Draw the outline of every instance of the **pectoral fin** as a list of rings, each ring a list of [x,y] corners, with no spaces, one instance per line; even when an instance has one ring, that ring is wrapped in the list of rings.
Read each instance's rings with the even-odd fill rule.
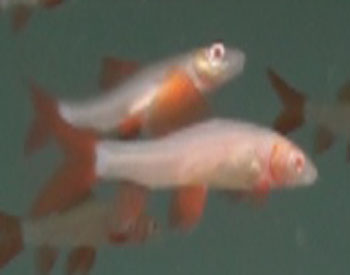
[[[206,203],[208,190],[206,185],[200,184],[195,185],[190,185],[178,188],[173,193],[170,211],[170,224],[172,227],[180,229],[184,231],[188,231],[196,226],[199,222],[203,213]]]
[[[119,137],[123,139],[128,139],[137,137],[141,131],[144,120],[144,116],[140,113],[136,113],[127,117],[118,125],[118,129],[117,129]]]

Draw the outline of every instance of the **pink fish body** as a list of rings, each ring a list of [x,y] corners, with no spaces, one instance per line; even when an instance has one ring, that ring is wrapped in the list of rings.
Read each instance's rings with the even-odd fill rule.
[[[317,169],[300,148],[293,144],[285,138],[273,131],[249,123],[220,119],[212,119],[184,129],[156,140],[136,142],[100,141],[96,143],[95,151],[96,161],[95,172],[98,177],[106,179],[127,179],[152,189],[163,188],[169,188],[198,182],[207,184],[211,189],[251,190],[265,185],[271,187],[283,186],[290,187],[300,185],[307,185],[313,183],[317,177]]]

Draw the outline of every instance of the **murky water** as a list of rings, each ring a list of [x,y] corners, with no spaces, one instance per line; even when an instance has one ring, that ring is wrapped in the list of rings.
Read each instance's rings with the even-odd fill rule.
[[[228,44],[234,44],[246,52],[247,61],[243,76],[232,82],[210,99],[217,116],[237,117],[270,126],[281,107],[266,77],[266,68],[270,66],[316,101],[335,101],[337,90],[350,76],[350,38],[348,34],[350,5],[345,1],[234,1],[230,0],[212,1],[166,1],[68,0],[57,9],[36,11],[25,29],[15,34],[10,30],[10,12],[0,13],[0,89],[1,101],[0,116],[1,180],[0,189],[0,209],[15,215],[26,214],[41,185],[50,174],[60,155],[53,145],[31,159],[25,159],[22,154],[24,137],[33,114],[28,94],[28,79],[34,79],[59,97],[83,98],[97,92],[101,58],[110,55],[133,59],[145,63],[167,55],[183,51],[217,39],[222,39]],[[313,156],[321,177],[313,188],[274,192],[265,206],[257,209],[248,204],[233,204],[216,194],[211,194],[202,223],[190,235],[166,234],[142,246],[119,247],[101,247],[92,274],[232,274],[249,275],[282,274],[309,275],[348,274],[350,269],[348,258],[350,223],[348,215],[349,164],[345,163],[345,140],[340,139],[331,150],[320,156]],[[35,274],[33,255],[34,249],[28,247],[4,269],[3,274]],[[292,139],[308,151],[312,152],[314,125],[308,124],[291,135]],[[164,216],[167,211],[167,195],[155,193],[152,208]],[[61,257],[52,274],[62,274],[65,269],[65,258]]]

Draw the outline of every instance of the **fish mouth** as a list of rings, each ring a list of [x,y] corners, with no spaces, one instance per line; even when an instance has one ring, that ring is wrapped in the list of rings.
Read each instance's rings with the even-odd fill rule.
[[[245,65],[246,61],[246,57],[243,51],[242,51],[238,49],[228,49],[227,52],[227,78],[232,78],[239,75],[243,72]]]
[[[306,163],[304,171],[300,177],[300,184],[306,186],[310,186],[314,184],[318,178],[318,171],[315,165],[309,160],[307,160]]]

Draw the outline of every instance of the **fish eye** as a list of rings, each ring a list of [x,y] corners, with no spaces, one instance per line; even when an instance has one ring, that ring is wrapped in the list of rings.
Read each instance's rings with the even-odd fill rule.
[[[222,60],[225,54],[225,48],[222,42],[216,42],[210,47],[209,52],[209,60],[211,64],[215,65]]]

